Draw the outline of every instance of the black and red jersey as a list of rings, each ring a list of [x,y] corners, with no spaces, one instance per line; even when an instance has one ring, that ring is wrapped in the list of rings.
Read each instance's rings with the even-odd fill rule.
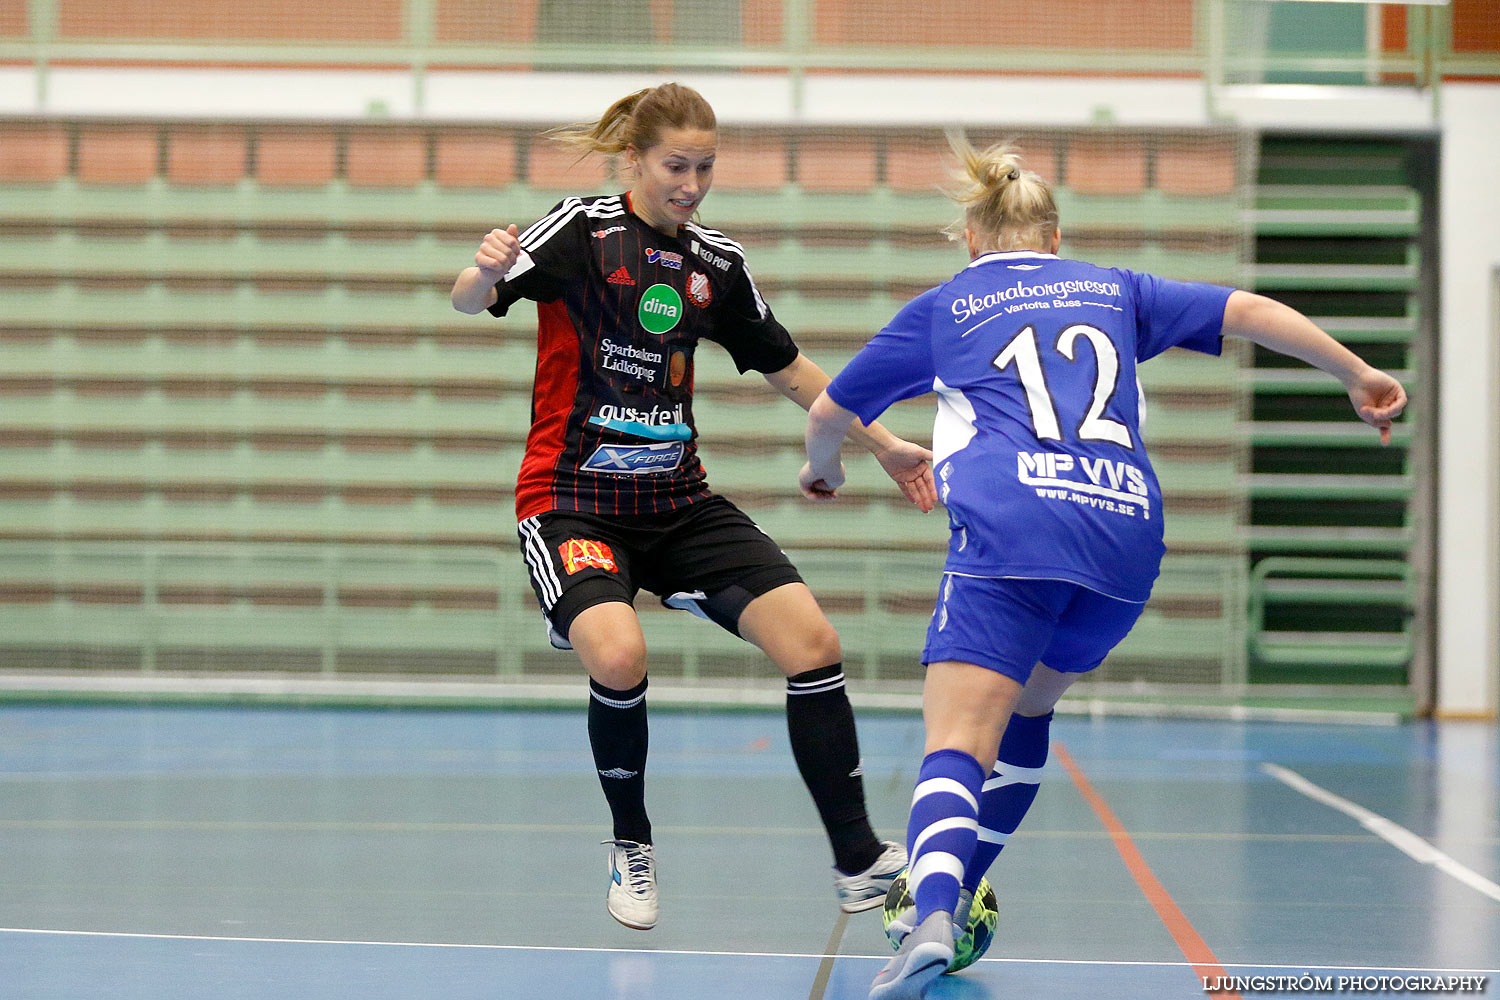
[[[580,511],[604,515],[665,512],[710,495],[697,453],[692,408],[694,351],[702,338],[726,347],[740,371],[777,372],[796,360],[798,348],[764,302],[745,265],[743,248],[717,231],[689,223],[675,237],[662,234],[630,211],[628,194],[566,199],[519,236],[521,254],[497,288],[498,300],[489,310],[500,317],[521,298],[537,301],[539,317],[537,360],[532,403],[532,424],[515,490],[518,520],[552,510]]]

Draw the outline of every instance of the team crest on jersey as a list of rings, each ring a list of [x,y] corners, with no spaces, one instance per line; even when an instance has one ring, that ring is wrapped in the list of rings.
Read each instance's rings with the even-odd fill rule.
[[[646,260],[651,263],[656,263],[669,268],[678,270],[682,268],[684,259],[682,255],[678,253],[650,248],[645,248]]]
[[[711,285],[706,275],[702,272],[695,271],[690,276],[687,283],[687,293],[690,300],[701,308],[705,308],[710,304],[712,296]]]
[[[559,552],[568,575],[572,575],[583,569],[591,567],[610,572],[619,572],[610,546],[602,541],[574,538],[563,542],[559,547]]]

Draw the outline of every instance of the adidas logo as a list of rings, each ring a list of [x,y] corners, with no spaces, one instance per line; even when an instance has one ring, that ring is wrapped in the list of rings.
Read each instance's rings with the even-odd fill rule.
[[[634,286],[636,282],[627,271],[625,266],[622,265],[608,277],[607,281],[613,284]]]
[[[625,780],[637,776],[638,772],[632,771],[617,767],[607,770],[602,770],[598,772],[601,777]]]

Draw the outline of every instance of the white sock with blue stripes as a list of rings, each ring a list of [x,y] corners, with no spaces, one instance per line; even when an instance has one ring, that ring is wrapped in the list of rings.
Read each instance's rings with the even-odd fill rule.
[[[972,756],[957,750],[943,749],[931,753],[924,759],[914,793],[908,827],[908,846],[910,861],[908,888],[917,904],[917,925],[938,909],[952,913],[956,904],[963,874],[976,845],[978,802],[984,779],[983,769]]]

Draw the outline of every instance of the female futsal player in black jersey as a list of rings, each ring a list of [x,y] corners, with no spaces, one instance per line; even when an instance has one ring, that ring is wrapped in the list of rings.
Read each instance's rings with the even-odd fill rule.
[[[907,859],[901,846],[876,839],[866,814],[854,720],[844,686],[839,638],[782,550],[729,501],[711,492],[696,454],[692,406],[694,353],[703,339],[727,349],[740,371],[757,370],[780,392],[806,409],[830,379],[801,353],[763,300],[748,270],[741,245],[693,220],[712,182],[717,139],[715,113],[697,91],[671,83],[629,95],[612,105],[597,122],[553,133],[582,152],[622,156],[631,185],[626,194],[566,199],[522,233],[515,225],[491,231],[451,291],[455,309],[503,316],[522,297],[537,302],[539,323],[533,418],[516,490],[518,531],[532,582],[557,647],[575,649],[590,677],[589,737],[614,826],[610,849],[609,912],[625,926],[648,930],[659,919],[652,832],[645,805],[647,651],[631,598],[643,587],[670,606],[695,612],[760,647],[787,676],[787,716],[792,750],[834,847],[836,893],[846,913],[877,907]],[[928,451],[873,425],[854,424],[850,437],[873,453],[909,500],[926,511],[936,502]]]

